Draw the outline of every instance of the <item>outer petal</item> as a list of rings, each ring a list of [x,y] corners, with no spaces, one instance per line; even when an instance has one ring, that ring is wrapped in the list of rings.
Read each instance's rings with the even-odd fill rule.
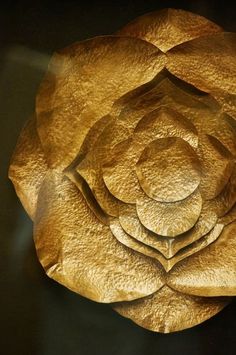
[[[170,273],[168,284],[178,291],[190,294],[202,296],[231,296],[236,295],[236,223],[229,224],[231,225],[226,226],[221,235],[215,242],[196,254],[176,265]]]
[[[150,330],[158,332],[167,333],[182,330],[196,325],[208,319],[217,313],[229,303],[230,298],[226,297],[211,298],[186,295],[173,290],[167,286],[164,286],[163,288],[154,294],[148,297],[130,302],[124,302],[120,304],[115,304],[114,309],[123,316],[130,318],[139,325]]]
[[[108,36],[106,37],[99,37],[75,44],[55,54],[49,66],[49,71],[41,85],[37,99],[37,109],[39,134],[50,166],[66,167],[76,156],[89,129],[96,121],[109,112],[114,102],[123,95],[153,79],[163,68],[165,64],[165,56],[154,46],[144,41],[122,37]]]
[[[9,170],[9,177],[15,186],[16,192],[29,216],[33,219],[35,214],[36,207],[38,196],[38,192],[47,170],[47,166],[42,148],[36,129],[36,125],[35,116],[27,122],[22,131],[17,143],[11,162]]]
[[[235,113],[236,118],[235,98],[236,92],[236,33],[219,33],[214,35],[198,38],[178,46],[167,53],[168,59],[167,69],[173,74],[179,78],[195,86],[199,89],[212,94],[215,98],[219,100],[225,109],[226,112]]]
[[[159,264],[151,259],[130,250],[118,242],[113,236],[108,226],[101,223],[90,210],[80,192],[71,181],[55,172],[50,172],[47,176],[40,191],[35,227],[35,240],[37,252],[40,260],[48,275],[72,290],[95,301],[104,302],[111,302],[125,300],[131,300],[151,294],[160,288],[163,284],[163,272]]]
[[[183,10],[171,9],[163,9],[159,11],[150,13],[143,16],[139,17],[127,25],[118,32],[119,35],[126,35],[143,39],[153,44],[159,48],[164,52],[168,51],[171,48],[179,44],[201,36],[212,34],[221,31],[221,28],[217,25],[201,16]]]

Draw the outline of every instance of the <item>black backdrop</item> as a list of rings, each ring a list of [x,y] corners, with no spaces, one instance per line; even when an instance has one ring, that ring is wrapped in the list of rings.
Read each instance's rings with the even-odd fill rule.
[[[127,0],[114,2],[110,1],[11,1],[0,5],[0,38],[1,42],[0,71],[0,115],[1,131],[0,168],[1,172],[0,191],[0,354],[7,355],[152,355],[192,355],[219,354],[231,355],[236,354],[236,303],[234,302],[219,314],[203,324],[188,330],[167,335],[150,332],[139,327],[114,312],[107,306],[89,301],[69,291],[46,277],[36,257],[32,239],[32,225],[16,197],[12,185],[7,179],[7,169],[10,157],[21,128],[26,119],[34,111],[34,100],[36,92],[52,52],[75,41],[103,34],[111,34],[132,19],[142,14],[165,7],[172,7],[190,10],[205,16],[221,25],[228,31],[236,31],[236,7],[225,1],[133,1]]]

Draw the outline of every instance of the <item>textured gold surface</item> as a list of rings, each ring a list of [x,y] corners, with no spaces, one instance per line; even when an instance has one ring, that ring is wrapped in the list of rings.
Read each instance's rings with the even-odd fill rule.
[[[18,140],[11,163],[9,170],[9,176],[14,184],[16,192],[22,203],[26,211],[32,219],[34,219],[38,196],[39,189],[48,168],[45,159],[40,140],[37,133],[35,117],[32,117],[25,125]]]
[[[201,168],[196,154],[192,148],[184,140],[174,137],[176,138],[165,138],[155,140],[144,149],[138,161],[136,171],[140,184],[147,195],[153,199],[163,202],[175,202],[187,198],[199,186],[201,175]]]
[[[222,308],[226,306],[229,301],[228,297],[218,297],[214,298],[208,297],[199,297],[177,292],[166,286],[164,286],[161,290],[148,297],[127,303],[116,304],[113,306],[116,311],[122,315],[132,319],[137,324],[150,330],[165,333],[181,330],[198,324],[206,320],[219,312]]]
[[[34,236],[38,257],[48,275],[70,289],[95,301],[111,303],[116,311],[148,329],[161,332],[171,332],[194,326],[211,317],[223,308],[236,293],[236,62],[236,34],[224,32],[216,25],[200,16],[181,10],[165,9],[138,18],[120,30],[116,36],[103,36],[76,43],[54,54],[37,96],[36,114],[23,129],[12,158],[9,175],[26,210],[34,221]]]
[[[169,203],[162,203],[149,198],[145,196],[137,200],[137,213],[140,220],[146,227],[157,234],[170,237],[174,237],[184,233],[194,226],[198,219],[200,215],[202,206],[202,199],[200,194],[198,190],[192,194],[185,199],[177,202]]]
[[[201,36],[215,33],[221,31],[219,26],[201,16],[187,12],[183,10],[171,9],[163,9],[163,10],[145,15],[138,18],[131,22],[118,32],[119,35],[126,35],[141,38],[155,45],[163,51],[165,52],[171,48],[179,44]]]
[[[236,228],[235,222],[224,228],[223,232],[217,240],[207,248],[188,259],[184,260],[181,264],[176,266],[171,272],[169,276],[169,284],[177,290],[191,294],[206,296],[210,296],[235,295],[236,291],[236,269],[235,256],[236,240],[235,236]]]
[[[36,109],[37,113],[39,134],[50,166],[66,167],[77,154],[87,132],[98,119],[109,113],[113,103],[127,92],[151,80],[165,66],[165,57],[156,47],[147,42],[129,38],[121,37],[104,36],[77,43],[55,54],[49,65],[49,70],[39,90]]]
[[[66,178],[59,173],[49,171],[42,185],[39,198],[34,231],[37,252],[47,274],[74,291],[94,300],[102,302],[111,302],[138,298],[152,293],[163,285],[163,270],[150,258],[144,257],[120,245],[112,235],[109,227],[98,221],[87,205],[79,190]]]

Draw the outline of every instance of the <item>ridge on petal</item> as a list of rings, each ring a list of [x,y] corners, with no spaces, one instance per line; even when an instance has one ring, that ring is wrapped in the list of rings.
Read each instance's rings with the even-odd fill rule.
[[[191,296],[174,290],[167,286],[164,286],[157,292],[150,296],[134,301],[117,303],[113,304],[114,310],[123,316],[129,318],[140,326],[153,331],[164,333],[173,332],[192,327],[210,318],[224,308],[231,300],[229,297],[201,297]]]
[[[59,172],[54,170],[48,172],[40,191],[34,228],[34,236],[37,253],[40,261],[49,276],[75,292],[98,302],[111,302],[136,299],[153,293],[164,284],[164,273],[162,267],[154,260],[131,250],[119,243],[113,236],[109,227],[100,222],[91,211],[80,192],[73,183]]]
[[[132,39],[128,37],[108,36],[102,36],[74,44],[55,54],[49,64],[49,70],[40,86],[36,102],[38,132],[50,166],[64,169],[74,160],[90,128],[102,117],[109,113],[114,102],[128,92],[150,81],[164,68],[166,60],[165,55],[154,46],[147,42],[137,39]]]
[[[198,37],[213,34],[222,31],[221,27],[202,16],[180,9],[168,8],[146,14],[135,19],[126,25],[117,32],[118,35],[122,35],[140,38],[153,44],[164,52],[166,52],[173,47]]]
[[[17,194],[26,211],[31,218],[34,219],[38,197],[39,190],[48,169],[47,163],[43,149],[37,133],[35,116],[27,121],[18,139],[11,161],[9,169],[9,177],[13,183]]]
[[[199,252],[184,260],[177,264],[172,270],[169,275],[168,284],[173,288],[181,292],[194,295],[215,297],[216,296],[236,296],[236,267],[235,263],[236,241],[236,226],[235,222],[225,227],[219,238],[213,243]]]

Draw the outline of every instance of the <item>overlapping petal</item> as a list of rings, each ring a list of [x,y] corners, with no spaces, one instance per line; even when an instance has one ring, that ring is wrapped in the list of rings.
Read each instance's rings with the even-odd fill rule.
[[[37,99],[37,115],[39,135],[45,151],[50,166],[65,167],[71,163],[77,154],[89,129],[103,116],[109,113],[114,102],[123,95],[153,79],[163,68],[165,64],[165,56],[154,46],[139,39],[133,39],[122,37],[109,36],[105,37],[99,37],[75,44],[55,54],[50,63],[48,72],[41,85]]]
[[[228,297],[201,297],[193,296],[178,292],[166,286],[164,286],[161,290],[148,297],[130,302],[122,302],[114,305],[115,310],[122,315],[131,319],[139,325],[150,330],[158,332],[167,333],[181,330],[198,324],[213,316],[228,304],[230,300]]]
[[[136,299],[153,293],[163,285],[163,272],[160,266],[153,260],[138,254],[118,243],[107,226],[100,222],[90,210],[78,189],[65,177],[55,171],[49,171],[44,181],[40,191],[34,231],[34,236],[39,259],[49,276],[76,292],[91,299],[102,302],[111,302]]]
[[[38,135],[36,128],[36,122],[35,117],[32,117],[26,124],[22,131],[17,143],[11,162],[9,170],[9,177],[12,181],[15,187],[17,194],[21,201],[25,209],[31,218],[34,219],[38,196],[38,192],[47,170],[47,165],[45,157]]]
[[[117,33],[122,35],[140,38],[152,43],[165,52],[179,44],[201,36],[217,33],[221,31],[221,28],[217,25],[201,16],[183,10],[175,9],[165,9],[153,12],[140,17],[128,24]]]
[[[182,10],[165,9],[139,18],[118,31],[118,36],[99,37],[75,44],[54,55],[39,91],[36,107],[37,119],[30,120],[23,130],[14,154],[9,173],[18,194],[29,215],[35,220],[34,236],[38,256],[48,275],[75,292],[99,302],[116,302],[114,309],[143,327],[154,331],[169,332],[186,328],[204,321],[222,309],[236,293],[236,271],[235,262],[236,240],[236,52],[236,34],[222,32],[220,27],[201,17]]]
[[[234,115],[235,119],[236,109],[235,103],[236,87],[236,83],[234,79],[236,76],[236,34],[224,32],[208,36],[201,37],[182,44],[172,49],[167,53],[168,61],[167,68],[171,73],[201,90],[210,93],[221,103],[223,108],[227,112]]]
[[[184,293],[202,296],[236,296],[236,266],[235,261],[236,239],[236,224],[233,223],[225,227],[220,237],[212,244],[198,253],[183,261],[178,265],[175,266],[169,275],[169,285],[179,291]]]

